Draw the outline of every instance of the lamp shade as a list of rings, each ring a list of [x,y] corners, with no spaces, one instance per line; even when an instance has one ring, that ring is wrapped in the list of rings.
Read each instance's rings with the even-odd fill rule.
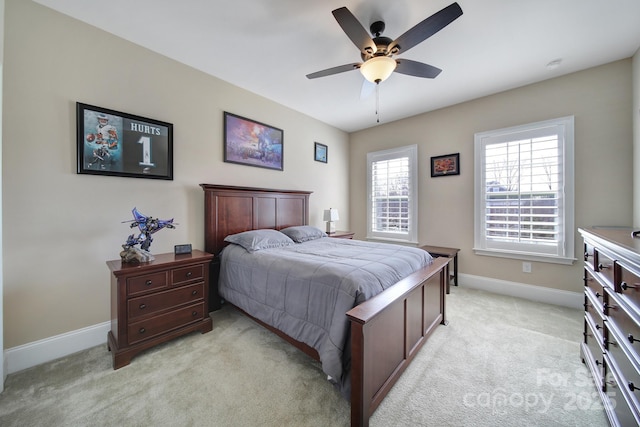
[[[367,80],[373,83],[379,83],[387,79],[394,71],[397,65],[395,60],[386,56],[376,56],[363,63],[360,67],[360,71]]]
[[[337,209],[331,208],[324,211],[324,221],[330,221],[330,222],[339,220],[339,214]]]

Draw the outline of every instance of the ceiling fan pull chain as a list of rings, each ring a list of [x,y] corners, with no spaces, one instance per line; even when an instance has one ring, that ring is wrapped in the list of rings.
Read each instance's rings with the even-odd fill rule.
[[[379,117],[379,83],[376,83],[376,113],[377,123],[379,123],[380,122]]]

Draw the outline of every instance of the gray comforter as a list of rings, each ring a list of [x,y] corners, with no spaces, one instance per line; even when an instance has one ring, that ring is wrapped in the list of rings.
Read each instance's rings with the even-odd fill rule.
[[[275,249],[266,249],[250,253],[240,246],[231,244],[222,251],[219,285],[219,293],[225,299],[253,316],[318,350],[323,370],[348,397],[350,360],[349,343],[349,323],[345,313],[358,304],[374,296],[413,272],[433,262],[431,256],[423,250],[405,246],[325,237],[315,240]]]

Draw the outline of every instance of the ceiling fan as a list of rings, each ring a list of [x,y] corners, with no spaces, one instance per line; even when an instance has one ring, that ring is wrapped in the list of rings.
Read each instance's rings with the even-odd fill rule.
[[[405,59],[394,59],[393,56],[407,51],[441,30],[463,14],[462,10],[457,3],[453,3],[419,23],[394,40],[387,37],[381,36],[385,28],[385,22],[377,21],[371,24],[370,29],[373,38],[370,37],[365,29],[350,11],[345,7],[339,8],[331,12],[346,34],[361,52],[362,62],[347,64],[308,74],[306,78],[313,79],[358,69],[368,81],[378,84],[388,78],[394,71],[402,74],[425,78],[435,78],[442,70],[436,67],[416,61]]]

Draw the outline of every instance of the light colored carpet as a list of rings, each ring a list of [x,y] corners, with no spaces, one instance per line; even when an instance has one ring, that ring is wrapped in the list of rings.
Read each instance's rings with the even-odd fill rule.
[[[195,333],[151,349],[135,357],[129,366],[114,371],[106,344],[9,376],[0,399],[0,426],[347,426],[349,422],[349,405],[327,381],[318,364],[296,349],[232,309],[226,308],[212,314],[214,330],[206,334]],[[579,344],[582,334],[582,312],[453,286],[447,301],[449,325],[438,328],[371,419],[372,426],[604,426],[608,424],[590,377],[580,359]]]

